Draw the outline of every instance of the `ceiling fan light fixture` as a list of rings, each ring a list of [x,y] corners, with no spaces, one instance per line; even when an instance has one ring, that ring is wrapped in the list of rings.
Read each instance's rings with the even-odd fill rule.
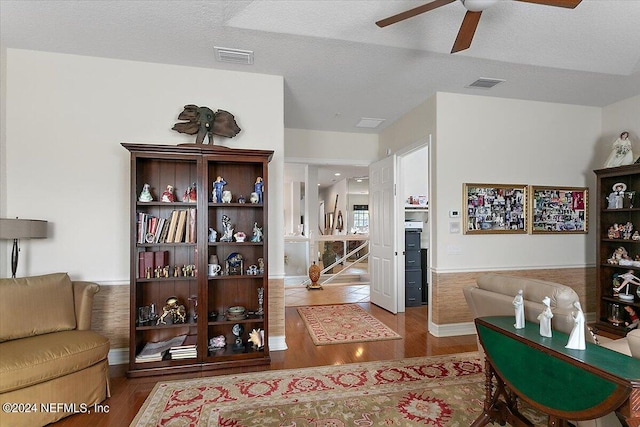
[[[498,2],[498,0],[459,0],[467,10],[474,12],[479,12],[484,10]]]

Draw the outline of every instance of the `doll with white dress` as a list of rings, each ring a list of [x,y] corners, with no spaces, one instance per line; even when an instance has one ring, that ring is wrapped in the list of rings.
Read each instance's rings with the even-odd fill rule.
[[[540,328],[540,335],[544,337],[552,337],[551,320],[553,318],[553,314],[550,307],[550,298],[547,296],[545,296],[542,301],[545,307],[541,313],[539,314],[537,318],[539,322]]]
[[[569,349],[584,350],[586,349],[585,336],[585,318],[580,303],[577,301],[573,304],[577,311],[572,312],[572,316],[574,321],[574,325],[569,337],[568,344],[564,347]]]
[[[612,151],[606,161],[604,167],[606,168],[632,164],[634,161],[631,142],[629,139],[629,132],[623,131],[613,144]]]

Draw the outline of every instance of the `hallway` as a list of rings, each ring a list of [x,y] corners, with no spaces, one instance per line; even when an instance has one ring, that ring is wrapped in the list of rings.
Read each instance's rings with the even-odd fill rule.
[[[352,285],[346,284],[328,284],[323,286],[323,289],[313,290],[308,290],[304,287],[285,287],[285,307],[334,304],[355,303],[369,303],[369,293],[370,289],[369,284],[356,284]]]

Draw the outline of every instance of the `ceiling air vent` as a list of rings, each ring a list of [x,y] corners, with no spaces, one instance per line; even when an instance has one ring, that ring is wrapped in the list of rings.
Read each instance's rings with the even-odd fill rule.
[[[240,64],[248,65],[253,64],[253,51],[236,49],[230,48],[218,47],[214,46],[215,57],[217,61],[222,62]]]
[[[472,88],[488,89],[492,88],[498,84],[503,82],[506,81],[502,79],[486,78],[479,78],[479,79],[475,81],[467,86],[465,87]]]
[[[356,127],[361,128],[375,128],[385,121],[385,119],[379,118],[364,118],[364,117],[360,119],[360,120],[356,125]]]

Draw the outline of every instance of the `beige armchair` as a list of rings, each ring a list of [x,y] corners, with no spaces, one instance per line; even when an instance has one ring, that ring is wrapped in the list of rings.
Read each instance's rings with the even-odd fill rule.
[[[109,349],[108,339],[90,330],[93,299],[99,288],[97,284],[86,282],[72,282],[66,273],[59,273],[41,276],[13,279],[0,279],[0,403],[16,404],[16,411],[8,411],[0,415],[2,425],[13,426],[42,426],[77,412],[83,412],[87,407],[103,401],[109,394],[109,373],[107,357]],[[60,405],[49,409],[48,404]]]

